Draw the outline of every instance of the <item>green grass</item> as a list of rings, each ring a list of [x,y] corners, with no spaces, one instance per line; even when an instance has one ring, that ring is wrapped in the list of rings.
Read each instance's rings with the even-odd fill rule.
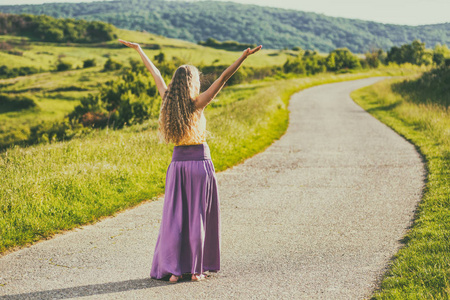
[[[423,89],[417,90],[413,89],[409,90],[401,89],[402,93],[395,93],[392,89],[399,90],[398,86],[408,86],[409,83],[399,83],[404,79],[394,79],[378,83],[372,86],[353,92],[352,97],[357,103],[374,116],[413,143],[425,159],[428,172],[423,197],[418,207],[413,227],[404,239],[404,246],[396,255],[389,270],[384,276],[380,289],[374,294],[373,299],[450,299],[450,112],[440,99],[449,96],[443,93],[438,98],[432,90],[434,101],[418,100],[419,95],[426,95],[426,85],[430,89],[434,89],[432,82],[440,79],[429,77],[430,84],[424,85]]]
[[[116,40],[110,42],[99,44],[72,44],[40,42],[31,41],[29,38],[12,36],[0,36],[0,42],[11,42],[25,41],[23,46],[18,45],[13,48],[24,53],[22,56],[15,55],[0,51],[0,65],[6,65],[12,67],[32,66],[50,71],[55,65],[59,58],[72,64],[73,68],[82,67],[84,59],[88,59],[95,58],[98,65],[103,65],[109,57],[114,59],[123,63],[127,63],[130,58],[140,59],[136,52],[122,45]],[[173,39],[163,37],[148,33],[118,29],[116,33],[120,39],[141,43],[147,55],[152,59],[154,55],[164,52],[167,58],[178,57],[191,64],[197,65],[226,64],[230,64],[239,57],[241,52],[234,52],[201,46],[194,43]],[[263,49],[254,59],[248,61],[247,66],[258,67],[278,65],[282,65],[288,57],[296,54],[296,52],[287,50],[267,50]],[[147,44],[158,44],[162,49],[152,49],[144,47]]]
[[[0,175],[3,181],[0,190],[0,252],[48,237],[62,230],[70,229],[83,224],[90,223],[148,199],[152,199],[163,193],[165,172],[171,158],[171,147],[158,142],[156,134],[156,120],[151,120],[142,125],[129,127],[119,131],[106,130],[94,131],[86,137],[69,141],[23,148],[16,147],[0,154]],[[205,114],[208,120],[208,142],[211,148],[214,163],[217,171],[226,169],[263,150],[284,133],[288,124],[288,100],[294,92],[314,85],[386,74],[384,70],[357,74],[322,74],[318,76],[283,80],[268,80],[229,87],[220,93],[218,97],[206,110]],[[400,69],[395,73],[404,71]]]

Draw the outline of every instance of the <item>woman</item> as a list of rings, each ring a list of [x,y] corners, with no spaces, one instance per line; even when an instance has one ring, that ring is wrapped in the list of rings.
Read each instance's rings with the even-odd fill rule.
[[[206,120],[203,113],[204,109],[215,97],[248,56],[260,50],[262,46],[251,49],[246,49],[240,57],[220,75],[218,79],[204,92],[200,93],[199,71],[195,67],[188,65],[182,65],[176,70],[168,87],[166,85],[159,71],[149,59],[138,44],[119,40],[123,44],[138,51],[145,65],[152,75],[162,99],[161,111],[159,121],[159,134],[165,142],[175,144],[171,163],[168,168],[166,176],[165,197],[162,217],[159,234],[156,245],[150,277],[160,279],[170,275],[169,282],[174,283],[178,282],[183,274],[190,274],[191,280],[196,281],[203,279],[205,271],[216,272],[220,269],[220,214],[218,193],[214,167],[211,160],[209,148],[205,140]]]

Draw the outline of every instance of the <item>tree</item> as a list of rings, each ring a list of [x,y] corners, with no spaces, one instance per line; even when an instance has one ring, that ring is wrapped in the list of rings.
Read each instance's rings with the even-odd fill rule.
[[[350,52],[347,48],[340,48],[332,51],[326,59],[326,63],[328,70],[335,71],[346,69],[356,69],[361,68],[360,62],[357,57]],[[334,60],[334,65],[333,63]]]
[[[366,53],[365,56],[365,61],[370,68],[377,68],[385,59],[385,54],[383,50],[381,49],[372,49],[371,51]]]
[[[431,52],[427,51],[425,47],[425,43],[420,42],[420,40],[415,40],[410,44],[405,44],[400,47],[393,47],[388,51],[387,58],[387,62],[394,62],[398,64],[409,63],[417,65],[421,65],[423,64],[428,65],[432,63],[433,59],[433,55]]]
[[[283,68],[284,73],[288,73],[303,74],[306,72],[304,64],[302,60],[298,57],[293,60],[289,59],[284,63]]]
[[[303,56],[302,59],[307,76],[308,75],[312,75],[326,71],[325,58],[320,56],[314,51],[307,50]]]
[[[434,63],[438,66],[444,65],[445,63],[446,58],[450,58],[450,51],[446,45],[436,44],[436,45],[433,51],[433,57],[432,59]]]

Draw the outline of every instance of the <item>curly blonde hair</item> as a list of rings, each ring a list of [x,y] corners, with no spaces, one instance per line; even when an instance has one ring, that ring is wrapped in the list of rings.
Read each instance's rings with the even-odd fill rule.
[[[177,144],[195,131],[195,126],[193,126],[197,118],[196,110],[194,100],[198,96],[200,89],[199,72],[196,67],[189,65],[182,65],[175,71],[171,81],[163,97],[159,119],[159,133],[160,137],[164,142]]]

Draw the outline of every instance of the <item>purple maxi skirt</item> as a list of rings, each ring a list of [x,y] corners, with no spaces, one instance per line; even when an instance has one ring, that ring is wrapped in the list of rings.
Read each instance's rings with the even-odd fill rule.
[[[200,274],[206,271],[220,271],[220,214],[218,192],[214,166],[211,160],[209,146],[205,143],[199,145],[175,146],[171,162],[168,168],[166,176],[165,194],[162,217],[159,234],[156,244],[150,276],[154,278],[159,279],[171,274],[178,276],[187,273]]]

